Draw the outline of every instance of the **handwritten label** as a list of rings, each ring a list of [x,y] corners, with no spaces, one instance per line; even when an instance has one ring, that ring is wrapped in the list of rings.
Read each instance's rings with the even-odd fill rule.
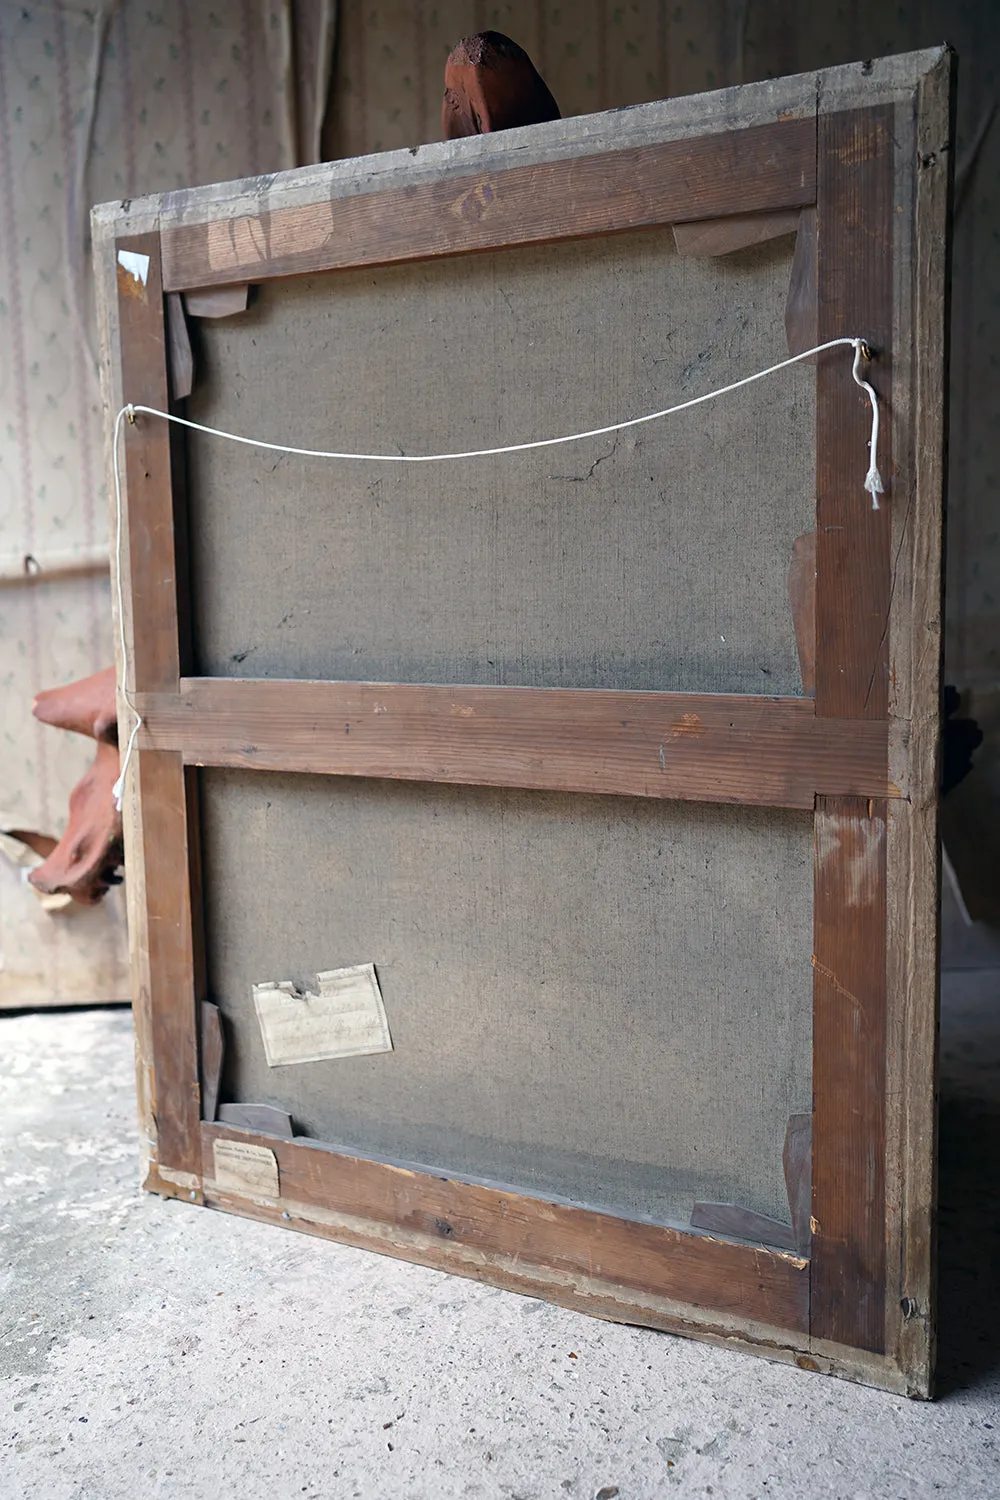
[[[366,964],[316,974],[316,989],[299,990],[288,980],[253,985],[253,997],[268,1065],[272,1067],[388,1052],[393,1048],[374,965]]]

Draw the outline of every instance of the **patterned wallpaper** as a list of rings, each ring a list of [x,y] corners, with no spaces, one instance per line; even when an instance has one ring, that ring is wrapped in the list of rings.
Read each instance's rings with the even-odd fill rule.
[[[36,691],[85,676],[113,659],[108,575],[94,561],[107,553],[107,507],[88,253],[89,208],[98,201],[287,167],[318,152],[317,92],[325,90],[335,7],[326,0],[215,0],[207,6],[192,0],[91,0],[0,0],[0,708],[2,715],[0,830],[26,827],[58,835],[64,826],[69,791],[93,756],[90,742],[36,724],[29,710]],[[121,902],[44,914],[16,871],[5,865],[0,882],[0,1004],[124,996],[128,988]],[[57,572],[49,582],[20,583],[27,559],[31,570],[79,564],[77,577]]]

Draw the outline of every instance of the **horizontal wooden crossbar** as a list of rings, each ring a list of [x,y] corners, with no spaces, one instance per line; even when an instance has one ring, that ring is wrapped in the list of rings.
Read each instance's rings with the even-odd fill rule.
[[[164,290],[173,291],[503,248],[725,216],[799,207],[816,201],[816,120],[799,118],[731,132],[457,177],[443,176],[407,187],[363,193],[239,217],[164,227],[161,233]]]
[[[883,721],[817,719],[811,699],[749,696],[507,687],[199,678],[182,680],[180,694],[147,694],[136,700],[144,721],[139,748],[180,751],[186,764],[528,788],[813,809],[816,794],[899,797],[887,776],[887,727]]]
[[[619,1318],[632,1306],[634,1321],[659,1321],[641,1316],[646,1299],[670,1299],[769,1326],[805,1333],[808,1323],[808,1262],[791,1254],[722,1241],[533,1197],[280,1139],[203,1123],[202,1130],[205,1201],[294,1225],[335,1239],[560,1300],[559,1287],[595,1301],[613,1287]],[[214,1182],[214,1142],[233,1140],[273,1151],[278,1170],[280,1198],[270,1201],[228,1193]]]

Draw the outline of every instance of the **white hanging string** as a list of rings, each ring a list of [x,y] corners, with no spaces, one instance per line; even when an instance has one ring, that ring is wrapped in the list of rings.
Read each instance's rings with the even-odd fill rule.
[[[877,466],[877,451],[880,415],[877,396],[872,386],[860,374],[862,359],[868,357],[867,347],[862,340],[855,340],[855,355],[852,372],[855,383],[865,391],[868,396],[872,413],[872,422],[870,442],[870,464],[863,487],[872,497],[872,510],[880,509],[878,495],[884,493],[884,485]]]
[[[871,357],[867,342],[863,338],[845,336],[827,341],[734,382],[672,406],[645,415],[568,435],[482,449],[431,454],[369,453],[301,448],[230,433],[146,405],[127,403],[116,415],[113,438],[116,515],[116,582],[123,678],[127,673],[127,644],[125,635],[121,561],[122,525],[122,504],[119,459],[119,440],[122,422],[126,419],[133,424],[138,414],[155,417],[204,434],[270,452],[316,459],[378,463],[435,463],[500,456],[572,443],[616,433],[674,415],[752,384],[818,354],[837,347],[848,346],[854,350],[853,378],[868,396],[872,414],[869,468],[864,481],[864,490],[872,496],[872,509],[879,509],[878,496],[885,491],[877,466],[877,447],[879,431],[879,408],[876,390],[861,375],[861,362]],[[134,719],[118,781],[113,789],[116,807],[121,810],[124,785],[142,719],[123,684],[122,693]]]

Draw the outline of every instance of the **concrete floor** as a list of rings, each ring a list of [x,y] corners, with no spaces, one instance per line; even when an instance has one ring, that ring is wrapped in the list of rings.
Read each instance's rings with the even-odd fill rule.
[[[669,1495],[825,1500],[919,1500],[926,1496],[997,1497],[1000,1490],[1000,971],[947,974],[943,1030],[940,1396],[927,1406],[664,1335],[613,1325],[417,1267],[137,1192],[130,1015],[123,1009],[0,1018],[0,1180],[2,1184],[0,1350],[0,1498],[6,1500],[110,1500],[337,1497],[521,1497],[630,1500]]]

